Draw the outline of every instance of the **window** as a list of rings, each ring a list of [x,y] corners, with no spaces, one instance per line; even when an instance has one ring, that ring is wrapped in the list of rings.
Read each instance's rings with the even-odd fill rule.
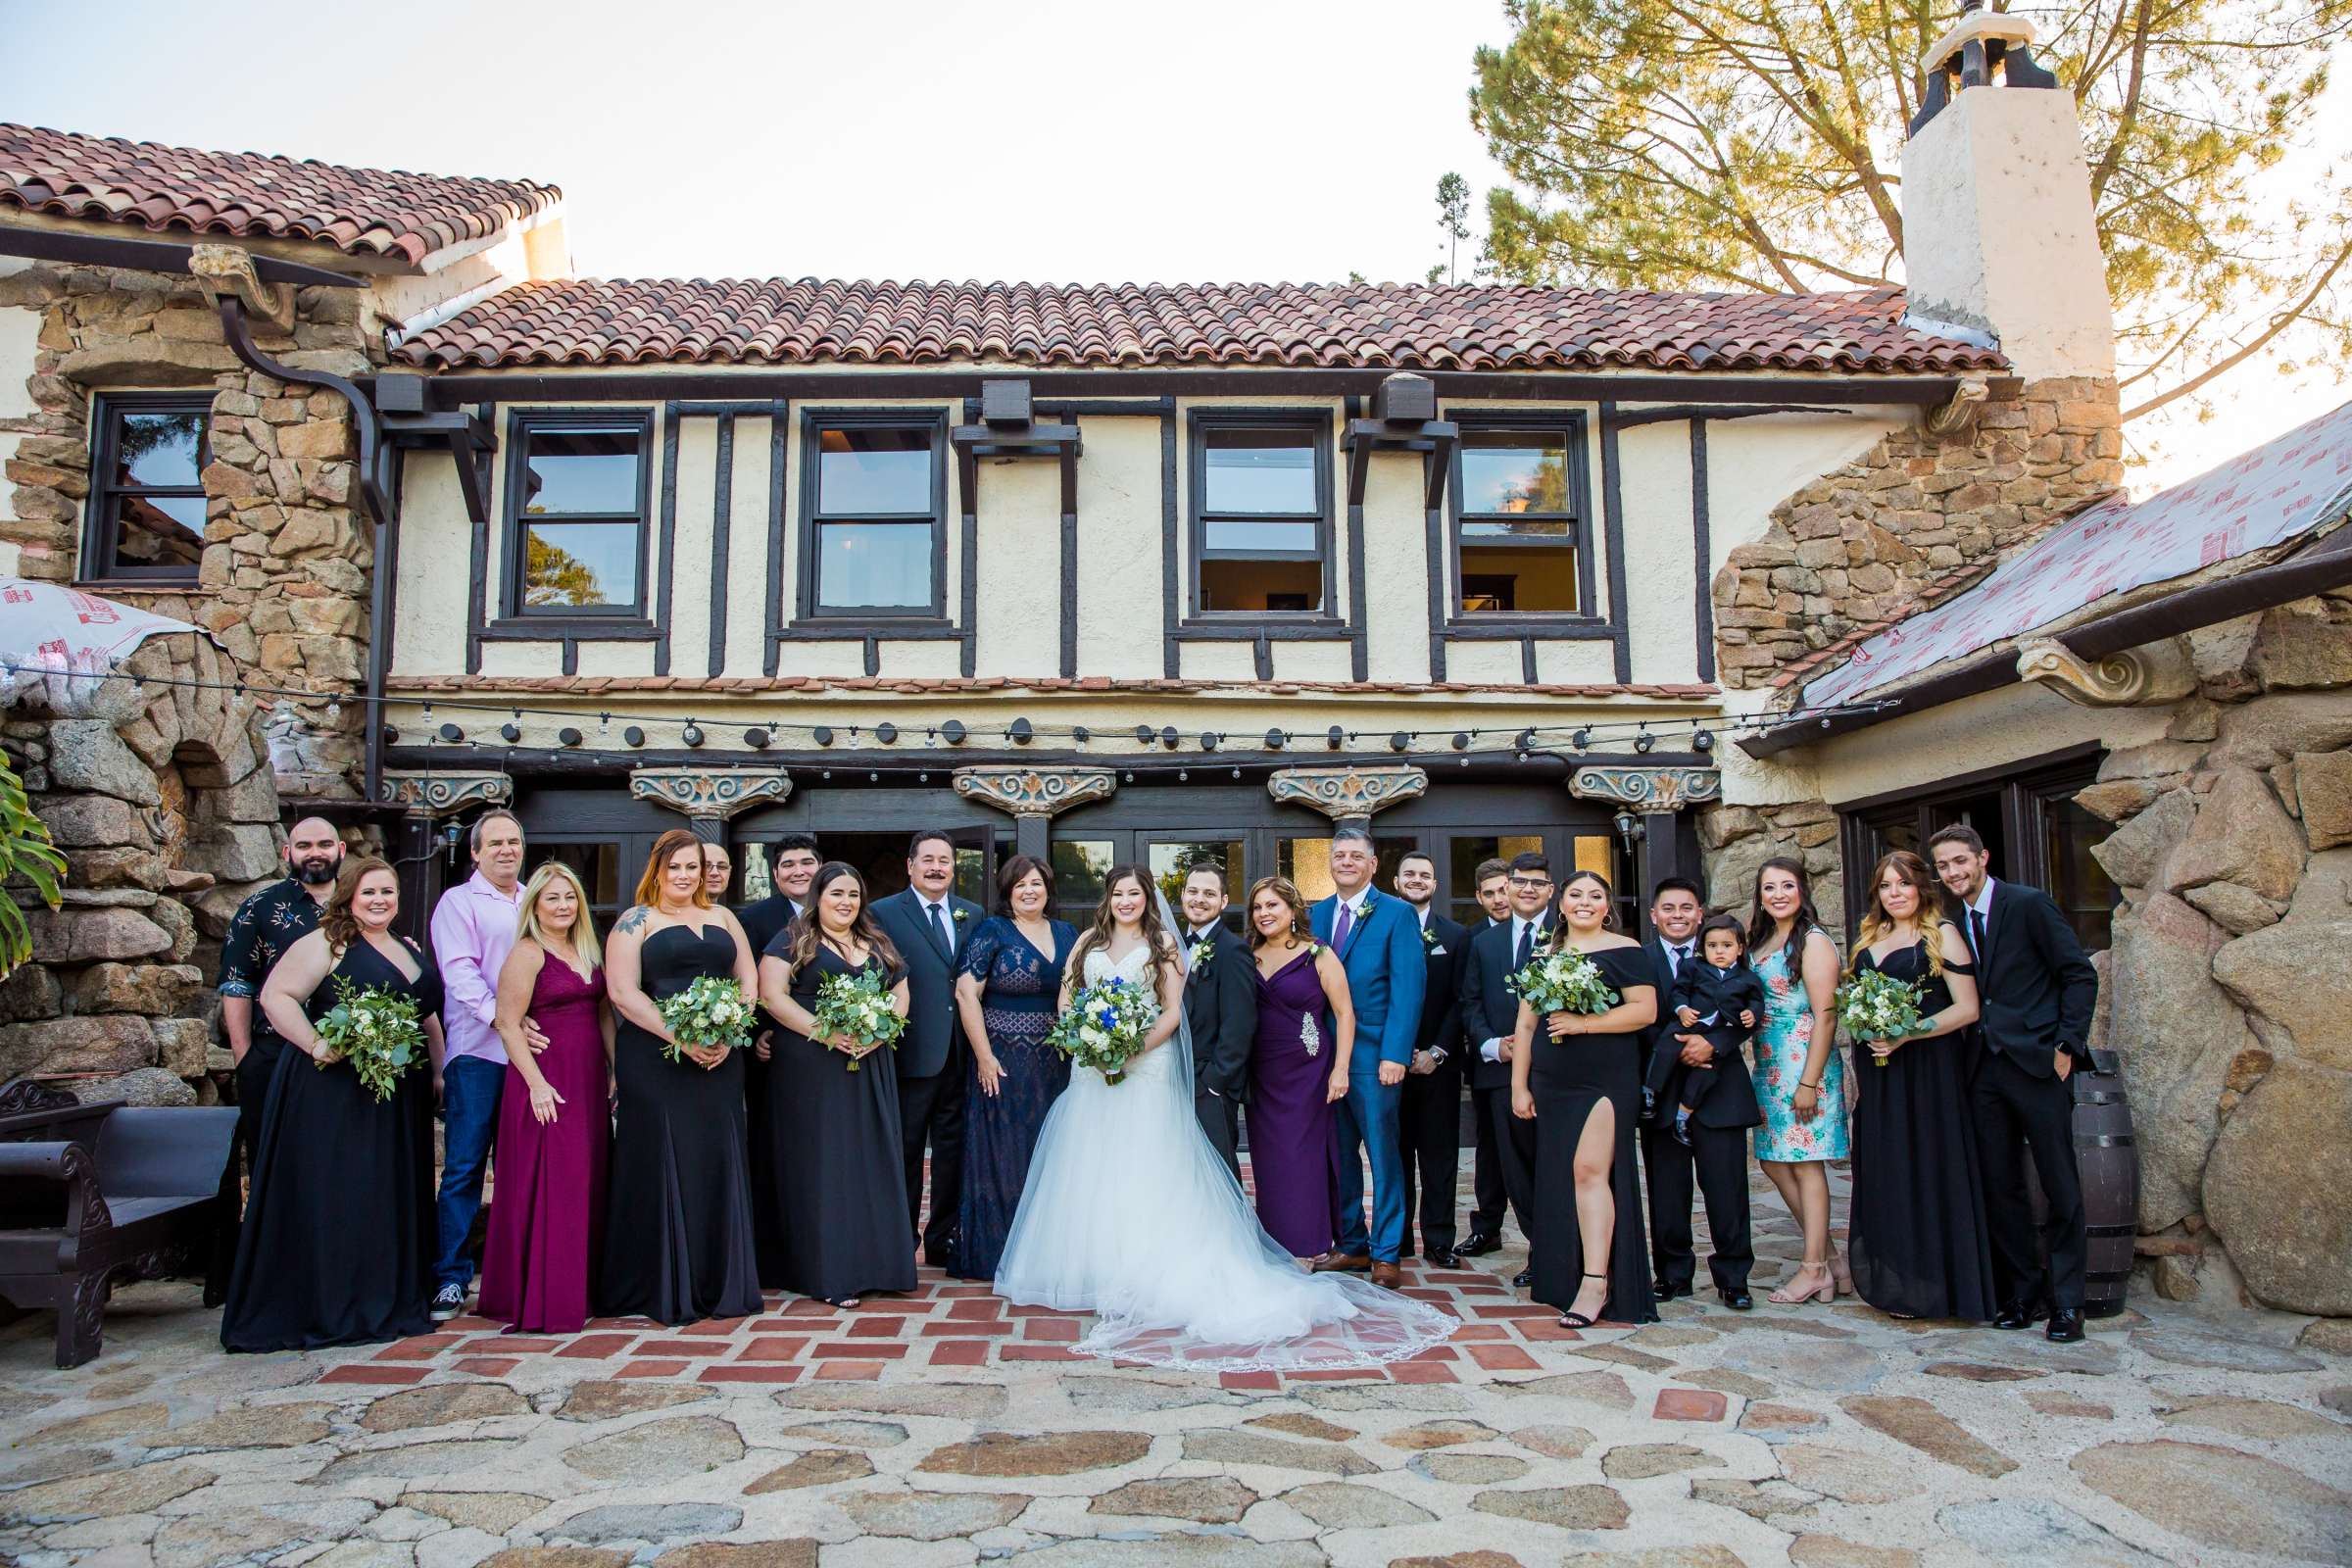
[[[1329,614],[1328,582],[1330,471],[1327,419],[1204,413],[1194,416],[1192,487],[1196,568],[1194,606],[1198,613]]]
[[[633,412],[617,416],[559,414],[520,416],[514,429],[509,483],[508,613],[520,616],[584,615],[644,618],[650,413]]]
[[[100,397],[92,410],[96,449],[80,573],[83,580],[195,582],[204,544],[206,502],[200,474],[210,460],[209,429],[211,395],[125,393]]]
[[[813,617],[944,616],[945,473],[942,447],[944,421],[935,416],[910,421],[902,416],[894,419],[819,418],[810,423],[807,445],[808,500],[802,611]]]
[[[1580,416],[1564,424],[1533,428],[1473,427],[1465,429],[1457,452],[1454,496],[1456,616],[1508,618],[1592,613],[1588,564],[1585,560],[1583,424]]]

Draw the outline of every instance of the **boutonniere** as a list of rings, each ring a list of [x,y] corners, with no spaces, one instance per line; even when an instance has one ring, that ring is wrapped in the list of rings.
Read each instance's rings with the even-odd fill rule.
[[[969,908],[956,907],[953,910],[953,919],[959,924],[968,920],[970,913]]]
[[[1213,956],[1215,945],[1213,938],[1202,938],[1193,944],[1188,953],[1189,962],[1194,973],[1203,973]]]
[[[1433,926],[1423,926],[1422,934],[1426,948],[1434,955],[1442,952],[1438,935]]]
[[[1310,940],[1305,945],[1306,951],[1310,956],[1319,956],[1324,950],[1324,944],[1318,941]]]

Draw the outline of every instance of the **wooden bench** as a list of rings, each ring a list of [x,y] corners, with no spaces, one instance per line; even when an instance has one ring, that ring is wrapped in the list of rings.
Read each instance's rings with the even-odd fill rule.
[[[217,1221],[220,1180],[237,1125],[235,1107],[135,1107],[107,1102],[86,1105],[16,1085],[0,1101],[0,1298],[21,1308],[58,1310],[57,1366],[75,1367],[99,1355],[104,1305],[115,1282],[173,1273],[210,1245]]]

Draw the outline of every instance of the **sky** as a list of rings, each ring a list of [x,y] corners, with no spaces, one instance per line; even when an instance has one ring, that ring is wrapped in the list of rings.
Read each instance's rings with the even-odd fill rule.
[[[1481,193],[1503,179],[1467,119],[1472,51],[1508,35],[1494,0],[1184,0],[1176,5],[1031,0],[993,5],[907,0],[847,4],[490,0],[350,4],[342,0],[110,1],[0,0],[0,119],[100,134],[444,173],[529,177],[563,187],[575,269],[594,276],[816,276],[1097,282],[1415,280],[1441,259],[1434,187],[1450,170]],[[2274,377],[2252,366],[2219,419],[2164,432],[2165,459],[2132,487],[2183,477],[2341,402],[2342,388],[2304,384],[2282,397]]]

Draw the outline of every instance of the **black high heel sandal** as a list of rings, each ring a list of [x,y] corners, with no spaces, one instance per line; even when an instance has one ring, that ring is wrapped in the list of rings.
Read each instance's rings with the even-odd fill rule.
[[[1599,1320],[1574,1311],[1568,1311],[1563,1314],[1559,1321],[1558,1327],[1570,1329],[1580,1329],[1592,1326]],[[1588,1273],[1581,1274],[1580,1279],[1608,1278],[1605,1274]]]

